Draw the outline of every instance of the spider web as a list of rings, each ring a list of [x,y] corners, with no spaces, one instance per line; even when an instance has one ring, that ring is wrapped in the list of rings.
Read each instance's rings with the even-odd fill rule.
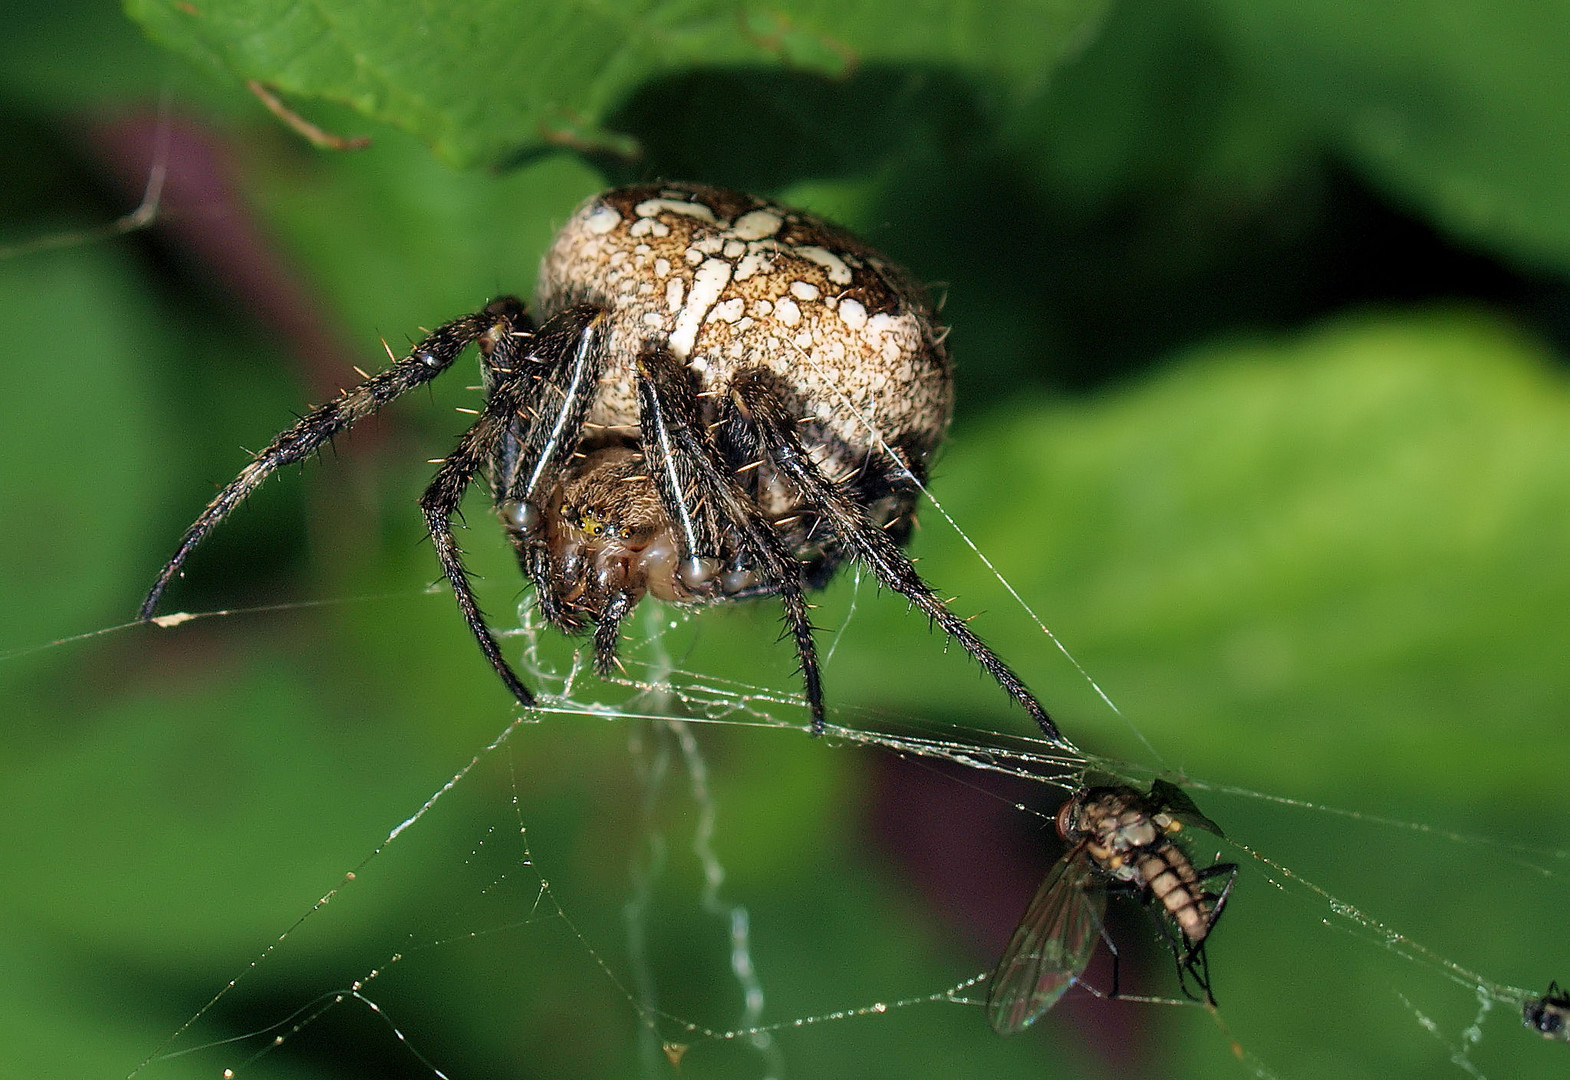
[[[512,720],[277,935],[125,1075],[183,1075],[187,1059],[199,1058],[203,1075],[269,1075],[292,1042],[316,1037],[343,1010],[357,1010],[376,1022],[369,1031],[353,1023],[327,1037],[359,1044],[381,1038],[433,1077],[462,1076],[409,1027],[422,1009],[410,986],[389,987],[423,959],[501,939],[508,956],[525,965],[541,934],[563,937],[613,1005],[597,1022],[634,1030],[642,1075],[671,1075],[671,1067],[723,1075],[791,1076],[792,1042],[809,1029],[945,1008],[969,1013],[979,1044],[995,1039],[981,1018],[987,966],[955,964],[952,982],[897,988],[887,996],[827,1003],[821,1010],[772,1018],[767,965],[756,962],[753,942],[769,928],[755,926],[715,847],[726,816],[712,794],[706,742],[716,729],[805,738],[804,705],[796,696],[673,666],[665,642],[695,620],[652,607],[627,656],[629,700],[615,707],[573,697],[585,672],[581,661],[561,669],[529,665],[532,678],[561,687],[542,708]],[[1242,883],[1221,935],[1284,918],[1321,924],[1334,967],[1371,967],[1410,1026],[1431,1040],[1426,1068],[1447,1062],[1470,1076],[1519,1075],[1520,1003],[1538,993],[1453,959],[1445,944],[1419,940],[1398,924],[1315,882],[1251,836],[1275,808],[1310,817],[1316,831],[1344,845],[1367,833],[1383,847],[1449,851],[1448,863],[1473,863],[1486,891],[1501,881],[1535,879],[1562,894],[1570,854],[1186,777],[1186,786],[1236,839],[1194,844],[1198,859],[1225,857],[1243,863]],[[529,739],[538,729],[599,719],[626,732],[625,752],[640,783],[625,801],[637,842],[629,846],[621,933],[607,938],[580,925],[551,865],[535,856],[526,798]],[[504,804],[452,865],[452,887],[376,960],[313,998],[238,1035],[211,1036],[226,999],[312,949],[303,939],[351,932],[357,891],[399,876],[398,853],[459,799],[497,801]],[[1150,768],[1065,753],[1037,738],[955,728],[940,735],[901,731],[896,716],[858,711],[853,726],[835,722],[819,746],[826,755],[886,755],[900,761],[941,764],[944,781],[985,791],[988,774],[1041,785],[1046,797],[1010,807],[1048,827],[1048,810],[1088,765],[1143,781],[1155,773]],[[1294,993],[1286,965],[1280,995],[1265,1004],[1229,1000],[1225,985],[1239,965],[1275,965],[1269,956],[1213,943],[1223,1005],[1218,1014],[1178,997],[1164,966],[1165,991],[1126,994],[1115,1007],[1140,1013],[1136,1022],[1170,1028],[1167,1010],[1190,1017],[1183,1027],[1234,1057],[1239,1074],[1264,1077],[1308,1075],[1268,1031],[1244,1034],[1264,1014],[1292,1012]],[[648,947],[665,903],[656,895],[683,859],[697,868],[696,888],[679,900],[708,916],[725,958],[707,976],[733,1000],[720,1016],[702,1017],[661,1003],[672,991]],[[533,656],[542,636],[528,625],[511,635]],[[1491,898],[1489,918],[1508,918],[1508,904]],[[1486,1038],[1499,1040],[1496,1062],[1483,1053]],[[673,823],[669,804],[684,805],[691,813]],[[1478,893],[1475,881],[1451,881],[1448,887]],[[319,930],[331,913],[350,922]],[[1080,986],[1089,996],[1099,994],[1092,977]]]
[[[803,1010],[799,984],[778,974],[794,941],[813,932],[812,919],[781,926],[755,916],[767,906],[725,842],[730,821],[750,811],[715,790],[734,742],[795,740],[814,759],[902,769],[1000,806],[1007,815],[1046,829],[1054,806],[1092,765],[1142,782],[1159,773],[1179,780],[1231,837],[1194,842],[1195,859],[1241,862],[1239,890],[1211,949],[1221,1011],[1181,999],[1157,954],[1139,991],[1114,1004],[1094,1001],[1105,974],[1094,968],[1058,1012],[1079,1020],[1075,1005],[1116,1009],[1174,1074],[1213,1070],[1219,1061],[1255,1077],[1326,1075],[1327,1042],[1300,1046],[1294,1017],[1317,1014],[1327,997],[1385,1002],[1371,1017],[1416,1075],[1520,1076],[1564,1066],[1518,1027],[1520,1004],[1543,987],[1520,985],[1425,908],[1467,905],[1479,937],[1501,924],[1529,922],[1557,939],[1570,850],[1519,841],[1512,821],[1482,835],[1448,826],[1435,801],[1430,822],[1361,811],[1182,774],[1125,716],[940,503],[927,510],[996,575],[1002,595],[1039,630],[1042,651],[1065,657],[1143,750],[1136,764],[1065,752],[1034,737],[951,724],[946,729],[888,710],[834,708],[826,738],[809,744],[804,706],[796,692],[710,673],[694,662],[707,618],[647,604],[624,651],[625,677],[607,688],[541,626],[527,602],[506,641],[545,703],[521,717],[495,717],[495,732],[364,847],[331,888],[300,905],[192,1009],[149,1021],[164,1033],[123,1076],[299,1074],[301,1045],[370,1061],[385,1074],[463,1077],[461,1036],[442,1029],[445,1012],[421,994],[446,965],[470,965],[495,977],[476,996],[511,998],[517,1011],[555,1009],[608,1036],[607,1072],[785,1077],[820,1072],[825,1046],[869,1054],[913,1025],[950,1024],[977,1074],[997,1075],[995,1060],[1037,1076],[1050,1066],[1038,1039],[996,1040],[981,1017],[989,959],[950,941],[903,943],[935,955],[867,995],[825,973]],[[625,828],[618,844],[587,862],[561,847],[556,812],[540,806],[532,790],[564,740],[585,735],[614,748],[632,784],[604,796]],[[88,243],[145,226],[157,217],[162,167],[155,165],[141,206],[103,229],[48,237],[0,253],[5,258]],[[824,639],[826,666],[872,596],[857,577]],[[1405,904],[1379,911],[1360,899],[1366,882],[1386,873],[1410,880]],[[129,630],[112,626],[1,655],[6,664]],[[393,930],[369,914],[410,889],[423,893]],[[1054,1013],[1046,1055],[1061,1053],[1078,1031]],[[164,626],[298,607],[166,615]],[[1315,943],[1313,954],[1273,949],[1290,932]],[[569,1070],[549,1050],[532,1051],[542,1075]],[[673,945],[664,931],[673,915],[699,935]],[[835,881],[823,880],[814,895],[833,908]],[[1349,850],[1370,853],[1345,868],[1334,857]],[[318,984],[319,994],[298,999],[301,980]],[[327,606],[383,601],[342,597]],[[1228,993],[1243,983],[1269,993]],[[784,826],[778,841],[800,847]],[[1068,1068],[1096,1068],[1077,1056]]]

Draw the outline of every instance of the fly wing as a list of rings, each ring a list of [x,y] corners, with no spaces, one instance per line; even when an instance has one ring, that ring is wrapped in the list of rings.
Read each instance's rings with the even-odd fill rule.
[[[1098,788],[1130,789],[1130,781],[1113,773],[1101,769],[1087,768],[1080,773],[1079,784],[1079,790]]]
[[[992,1027],[1001,1034],[1010,1034],[1023,1030],[1050,1009],[1085,969],[1100,934],[1106,901],[1106,890],[1079,848],[1067,854],[1051,869],[1034,896],[988,983],[987,1012]]]
[[[1183,824],[1205,830],[1219,837],[1226,837],[1221,827],[1202,814],[1189,796],[1178,786],[1158,778],[1153,781],[1149,797],[1149,801]]]

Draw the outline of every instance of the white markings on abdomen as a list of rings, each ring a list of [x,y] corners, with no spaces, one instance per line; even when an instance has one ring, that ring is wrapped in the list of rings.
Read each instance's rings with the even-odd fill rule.
[[[700,329],[731,279],[732,264],[722,259],[706,259],[697,269],[685,303],[677,317],[669,338],[669,349],[676,358],[685,362],[690,355]]]
[[[839,255],[820,246],[806,245],[789,248],[792,253],[815,263],[823,267],[831,281],[839,285],[849,285],[853,279],[853,273],[849,265]]]

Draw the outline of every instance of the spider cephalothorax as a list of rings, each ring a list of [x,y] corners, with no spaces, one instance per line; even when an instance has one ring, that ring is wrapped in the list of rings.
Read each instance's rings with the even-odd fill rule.
[[[547,620],[566,632],[594,629],[596,661],[603,672],[615,665],[619,623],[646,593],[672,603],[703,604],[771,594],[780,598],[798,652],[815,730],[823,729],[822,692],[804,590],[822,585],[843,560],[858,559],[959,642],[1060,742],[1056,728],[1025,685],[925,585],[903,552],[928,463],[946,431],[953,401],[950,364],[927,297],[905,272],[846,232],[803,212],[743,194],[685,184],[652,184],[609,190],[583,203],[558,233],[542,264],[533,320],[520,301],[504,297],[431,333],[402,360],[300,420],[259,454],[190,527],[142,606],[146,620],[196,544],[271,471],[311,454],[335,434],[446,369],[469,343],[478,344],[487,397],[478,419],[447,458],[421,500],[437,553],[467,622],[492,665],[520,702],[533,703],[481,618],[449,524],[468,485],[482,475]]]

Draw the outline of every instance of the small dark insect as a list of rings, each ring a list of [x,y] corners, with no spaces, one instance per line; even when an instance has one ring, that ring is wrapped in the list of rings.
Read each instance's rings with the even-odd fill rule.
[[[468,345],[477,343],[486,399],[477,419],[439,470],[420,501],[438,558],[470,630],[505,685],[526,706],[535,700],[502,655],[472,592],[450,522],[467,487],[482,475],[546,620],[567,634],[592,630],[596,665],[603,675],[617,669],[618,626],[645,594],[676,604],[704,605],[770,595],[780,599],[798,655],[815,732],[824,730],[824,704],[806,590],[823,586],[842,562],[858,560],[964,647],[1028,711],[1051,741],[1067,746],[1046,712],[1017,676],[932,592],[901,549],[912,532],[920,487],[952,411],[952,368],[928,297],[906,272],[850,234],[811,215],[735,192],[682,184],[650,184],[607,191],[582,204],[556,236],[541,269],[533,318],[520,301],[507,296],[436,329],[392,366],[305,416],[261,451],[192,523],[146,597],[139,616],[150,621],[164,591],[205,536],[274,470],[314,454],[338,433],[447,369]]]
[[[1239,869],[1235,863],[1221,863],[1198,871],[1173,837],[1186,825],[1223,835],[1178,786],[1156,779],[1148,795],[1119,784],[1081,787],[1057,812],[1057,831],[1069,848],[1044,878],[989,981],[987,1012],[992,1027],[1002,1035],[1021,1031],[1049,1010],[1085,970],[1098,939],[1105,940],[1113,959],[1112,998],[1118,997],[1118,953],[1103,925],[1107,893],[1113,890],[1132,893],[1156,907],[1155,919],[1177,960],[1180,985],[1191,998],[1187,980],[1191,978],[1213,1006],[1205,944],[1222,913]],[[1200,888],[1203,881],[1224,876],[1227,881],[1218,894]]]
[[[1545,1038],[1570,1041],[1570,994],[1558,988],[1557,983],[1550,981],[1546,995],[1523,1002],[1523,1022],[1526,1027],[1534,1029]]]

